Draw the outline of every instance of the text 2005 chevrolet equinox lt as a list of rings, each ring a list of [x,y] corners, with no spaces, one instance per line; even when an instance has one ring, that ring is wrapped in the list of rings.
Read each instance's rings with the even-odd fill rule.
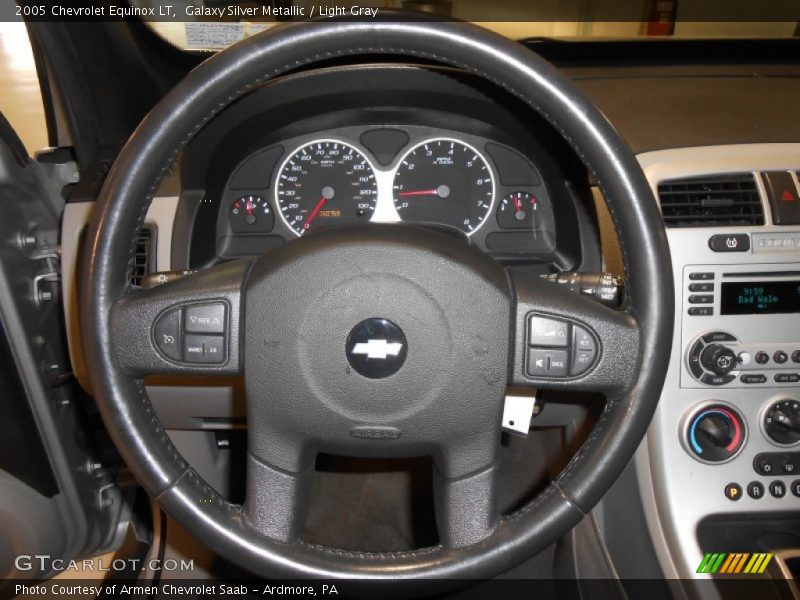
[[[352,3],[119,0],[112,2],[17,2],[3,9],[3,31],[23,32],[4,50],[3,69],[13,71],[15,53],[33,51],[50,147],[30,157],[13,114],[20,101],[11,83],[0,93],[0,321],[0,597],[291,597],[800,598],[800,46],[797,2],[587,1],[484,4],[475,0]]]

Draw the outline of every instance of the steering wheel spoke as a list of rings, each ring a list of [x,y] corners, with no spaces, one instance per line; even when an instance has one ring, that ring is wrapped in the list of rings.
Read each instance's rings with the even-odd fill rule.
[[[114,305],[111,312],[111,332],[118,362],[128,374],[138,377],[156,374],[188,374],[233,375],[241,373],[242,356],[240,338],[241,318],[240,313],[241,291],[251,264],[247,261],[235,261],[184,276],[179,279],[148,289],[136,289],[122,296]]]
[[[516,305],[513,365],[510,381],[513,386],[600,392],[612,395],[624,393],[633,385],[641,361],[639,328],[636,321],[629,312],[613,309],[544,279],[512,277],[516,293]]]
[[[298,539],[302,531],[307,510],[313,472],[313,468],[307,468],[297,473],[282,470],[248,453],[247,460],[247,476],[246,497],[243,507],[245,522],[259,534],[269,539],[283,543],[291,543]]]
[[[499,521],[497,493],[497,465],[495,460],[484,467],[462,476],[445,476],[438,468],[434,467],[433,480],[434,502],[439,539],[443,546],[450,548],[458,548],[473,545],[489,537],[497,528]]]

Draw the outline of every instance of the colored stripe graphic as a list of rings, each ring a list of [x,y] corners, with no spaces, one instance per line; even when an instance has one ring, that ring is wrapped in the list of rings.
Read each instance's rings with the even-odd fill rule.
[[[703,558],[696,571],[697,573],[712,574],[763,574],[773,557],[772,553],[705,553]]]

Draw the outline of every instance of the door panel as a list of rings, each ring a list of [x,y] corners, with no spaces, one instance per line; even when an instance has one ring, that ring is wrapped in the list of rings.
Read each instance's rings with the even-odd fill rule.
[[[71,170],[55,164],[66,152],[52,153],[42,162],[30,159],[5,118],[0,114],[0,299],[0,549],[0,578],[48,576],[48,569],[38,560],[15,560],[19,556],[47,555],[52,559],[71,559],[110,549],[117,545],[130,511],[126,496],[118,485],[121,463],[105,437],[93,403],[81,390],[72,377],[66,347],[61,304],[58,232],[64,202],[60,192],[65,182],[56,177]]]

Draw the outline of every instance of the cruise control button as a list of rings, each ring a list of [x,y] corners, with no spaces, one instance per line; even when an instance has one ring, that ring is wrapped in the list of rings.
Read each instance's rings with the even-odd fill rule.
[[[725,486],[724,491],[725,495],[728,499],[733,501],[737,501],[741,498],[742,494],[742,489],[740,485],[736,483],[730,483]]]
[[[527,371],[530,376],[535,377],[563,377],[567,375],[567,350],[561,350],[531,349],[528,351],[527,366]]]
[[[186,335],[184,343],[184,358],[186,362],[198,364],[220,364],[224,362],[225,358],[224,337],[218,336]]]
[[[213,303],[215,304],[195,305],[186,307],[185,331],[188,333],[213,333],[220,334],[225,333],[225,305],[222,303]]]
[[[754,499],[759,499],[763,497],[764,493],[764,485],[757,481],[753,481],[748,484],[747,492],[750,497]]]
[[[712,236],[709,240],[709,246],[712,251],[717,252],[747,252],[750,248],[750,238],[748,234],[719,234]]]
[[[786,487],[782,480],[774,480],[769,485],[769,490],[772,496],[776,498],[781,498],[785,496],[786,492]]]
[[[759,384],[766,383],[767,379],[766,375],[760,374],[744,374],[740,376],[740,382],[747,384]]]
[[[568,341],[569,325],[567,322],[534,315],[529,318],[528,325],[528,344],[534,346],[559,347],[564,347],[568,346]]]
[[[154,326],[153,333],[154,340],[158,349],[169,358],[177,361],[181,360],[181,326],[182,310],[179,308],[175,308],[161,315]]]

